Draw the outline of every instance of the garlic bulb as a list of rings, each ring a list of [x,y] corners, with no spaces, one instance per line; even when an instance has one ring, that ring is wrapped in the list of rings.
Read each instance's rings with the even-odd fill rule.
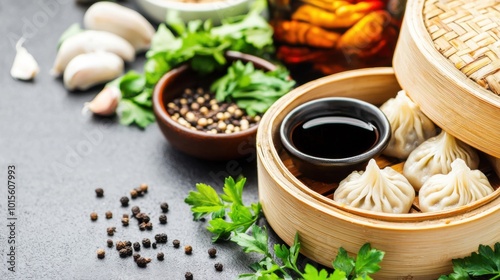
[[[109,2],[98,2],[89,7],[84,16],[84,26],[88,29],[108,31],[122,37],[131,43],[134,47],[136,51],[143,51],[148,49],[155,31],[154,27],[140,14],[133,10],[115,3]]]
[[[31,80],[39,73],[40,69],[38,64],[34,58],[22,45],[25,41],[23,37],[16,43],[16,55],[10,72],[11,76],[17,79],[22,80]]]
[[[58,76],[63,73],[68,63],[77,55],[97,51],[105,51],[114,53],[122,58],[125,62],[132,62],[135,58],[135,49],[130,43],[121,37],[113,33],[105,31],[86,30],[82,32],[74,35],[63,41],[58,51],[52,71],[51,71],[53,75]]]
[[[85,90],[95,85],[109,81],[116,78],[122,74],[124,69],[124,62],[120,57],[113,53],[100,51],[102,52],[95,52],[77,55],[68,64],[64,73],[63,78],[65,87],[69,90],[73,90],[77,89],[81,90]]]

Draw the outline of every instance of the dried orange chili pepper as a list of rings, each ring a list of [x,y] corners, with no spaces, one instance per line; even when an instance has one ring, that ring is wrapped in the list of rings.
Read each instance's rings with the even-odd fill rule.
[[[279,21],[273,23],[275,40],[286,43],[293,44],[307,45],[315,47],[326,48],[333,48],[336,46],[337,42],[340,37],[339,33],[328,31],[314,25],[308,23],[296,21]]]

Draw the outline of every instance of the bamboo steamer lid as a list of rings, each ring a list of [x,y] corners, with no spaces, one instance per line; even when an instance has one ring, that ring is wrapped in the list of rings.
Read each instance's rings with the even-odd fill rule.
[[[398,81],[414,101],[419,104],[423,112],[439,126],[461,140],[478,149],[495,157],[500,157],[500,122],[498,118],[500,114],[500,36],[500,2],[495,0],[409,0],[398,43],[394,54],[393,65]]]
[[[422,215],[418,213],[397,215],[369,214],[336,205],[328,195],[322,195],[320,189],[329,187],[304,178],[294,167],[281,144],[279,133],[279,127],[285,115],[298,105],[314,99],[336,96],[353,97],[378,105],[395,96],[400,87],[391,68],[370,68],[339,73],[310,82],[295,89],[273,104],[261,120],[257,134],[257,154],[259,198],[266,218],[273,230],[289,245],[293,243],[295,232],[299,233],[302,254],[315,261],[329,267],[337,254],[339,248],[343,247],[349,254],[354,255],[364,243],[370,242],[373,247],[385,252],[381,270],[374,275],[374,279],[437,279],[440,275],[452,272],[452,259],[464,257],[477,250],[478,244],[493,245],[500,239],[500,224],[498,220],[500,213],[499,180],[493,181],[496,191],[489,197],[487,202],[457,210],[453,215]]]

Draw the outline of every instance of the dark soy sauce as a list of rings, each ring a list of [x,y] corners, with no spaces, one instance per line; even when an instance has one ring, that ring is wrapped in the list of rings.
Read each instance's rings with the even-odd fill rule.
[[[301,152],[315,157],[337,159],[355,156],[363,153],[370,149],[376,142],[378,138],[378,130],[373,124],[354,118],[343,116],[323,116],[299,123],[291,132],[291,137],[293,145]]]

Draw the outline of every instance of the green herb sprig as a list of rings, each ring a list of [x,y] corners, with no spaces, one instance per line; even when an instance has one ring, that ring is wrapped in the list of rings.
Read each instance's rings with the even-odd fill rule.
[[[438,280],[458,280],[481,279],[500,279],[500,242],[498,242],[492,247],[484,245],[479,245],[478,252],[472,252],[471,255],[464,258],[456,259],[452,259],[453,271],[450,275],[442,275]]]

